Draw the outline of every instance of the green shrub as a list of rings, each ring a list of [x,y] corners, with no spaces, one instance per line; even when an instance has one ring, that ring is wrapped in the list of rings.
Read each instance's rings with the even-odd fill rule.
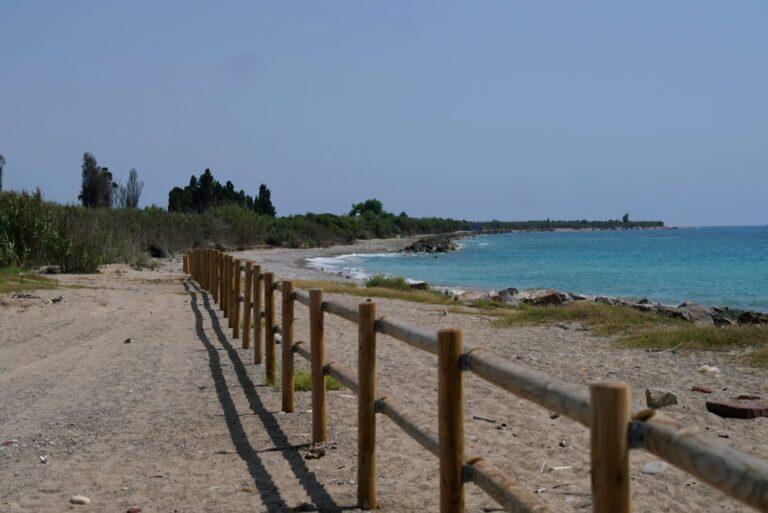
[[[405,278],[401,276],[391,277],[379,274],[377,274],[369,278],[365,283],[367,288],[386,288],[398,290],[412,290]]]

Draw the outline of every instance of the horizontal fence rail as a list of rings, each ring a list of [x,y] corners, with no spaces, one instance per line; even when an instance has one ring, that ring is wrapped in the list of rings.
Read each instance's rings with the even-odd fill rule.
[[[691,431],[650,409],[629,416],[629,387],[621,382],[593,384],[589,387],[573,385],[505,359],[487,349],[463,344],[461,330],[444,330],[434,334],[388,318],[376,318],[376,303],[365,302],[354,308],[332,300],[324,300],[322,290],[298,291],[290,280],[276,280],[274,274],[247,260],[242,261],[212,249],[196,249],[183,256],[183,271],[209,292],[228,320],[234,339],[242,337],[243,348],[248,350],[253,341],[254,363],[264,364],[267,384],[277,384],[276,344],[282,343],[282,411],[293,412],[294,354],[310,362],[312,378],[312,441],[316,444],[328,443],[327,417],[324,378],[330,375],[358,396],[358,507],[376,509],[375,434],[376,413],[386,417],[440,461],[440,510],[444,513],[464,512],[464,482],[473,483],[510,512],[542,513],[554,510],[483,458],[464,456],[462,373],[468,372],[519,397],[578,422],[590,429],[593,511],[600,513],[631,512],[629,459],[630,449],[646,450],[726,494],[764,512],[768,512],[768,462],[739,451]],[[386,335],[438,357],[438,434],[422,426],[394,398],[376,393],[376,333]],[[324,346],[324,313],[331,314],[358,325],[358,370],[350,369],[333,360],[326,360]],[[294,341],[294,303],[300,303],[310,309],[310,342]],[[276,294],[280,295],[282,320],[276,321]]]

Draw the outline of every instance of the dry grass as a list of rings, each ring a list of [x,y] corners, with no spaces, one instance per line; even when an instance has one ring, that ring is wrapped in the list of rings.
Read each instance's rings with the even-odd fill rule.
[[[603,336],[624,335],[650,330],[655,331],[671,327],[685,325],[683,321],[676,320],[656,314],[644,312],[627,307],[588,302],[575,302],[562,306],[527,306],[512,308],[500,308],[492,309],[484,308],[484,312],[497,316],[496,325],[502,327],[521,325],[536,325],[551,324],[563,322],[578,322],[589,328],[597,335]]]
[[[58,287],[58,280],[43,276],[36,273],[24,272],[15,268],[5,268],[0,270],[0,293],[9,293],[32,290],[43,289],[52,289]]]
[[[755,367],[764,368],[768,368],[768,348],[764,349],[760,349],[752,352],[746,358],[747,363]]]
[[[375,297],[408,301],[420,303],[445,305],[450,304],[455,304],[454,300],[437,291],[423,291],[411,289],[404,290],[379,287],[362,288],[353,283],[316,280],[296,280],[294,283],[296,287],[304,289],[322,289],[327,293],[335,293],[346,294],[366,298]]]
[[[727,350],[738,347],[753,346],[768,346],[768,325],[743,325],[727,327],[703,326],[684,324],[670,329],[646,331],[642,331],[621,337],[621,344],[627,347],[657,348],[662,349],[676,347],[688,349],[715,350]]]

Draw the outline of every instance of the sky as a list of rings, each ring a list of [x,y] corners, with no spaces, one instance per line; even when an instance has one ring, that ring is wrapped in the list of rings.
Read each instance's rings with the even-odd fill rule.
[[[475,220],[570,219],[618,218],[628,211],[632,219],[660,219],[675,225],[768,224],[768,1],[654,1],[644,2],[402,1],[231,1],[44,1],[0,0],[0,154],[5,155],[4,189],[41,189],[48,200],[77,203],[83,152],[90,152],[121,181],[135,167],[145,184],[141,205],[167,205],[168,191],[210,167],[215,177],[253,194],[266,182],[279,215],[319,212],[346,213],[353,203],[376,196],[390,212]]]

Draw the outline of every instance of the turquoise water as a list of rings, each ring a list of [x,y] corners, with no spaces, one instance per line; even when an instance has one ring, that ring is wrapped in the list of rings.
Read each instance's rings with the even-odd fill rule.
[[[768,226],[753,227],[714,227],[640,231],[602,231],[514,233],[482,236],[461,240],[462,249],[454,253],[437,255],[348,255],[331,259],[317,259],[311,264],[329,271],[341,271],[359,276],[375,274],[401,275],[414,280],[422,280],[438,286],[493,289],[543,287],[583,294],[606,295],[636,299],[645,298],[669,304],[686,301],[768,311]]]

